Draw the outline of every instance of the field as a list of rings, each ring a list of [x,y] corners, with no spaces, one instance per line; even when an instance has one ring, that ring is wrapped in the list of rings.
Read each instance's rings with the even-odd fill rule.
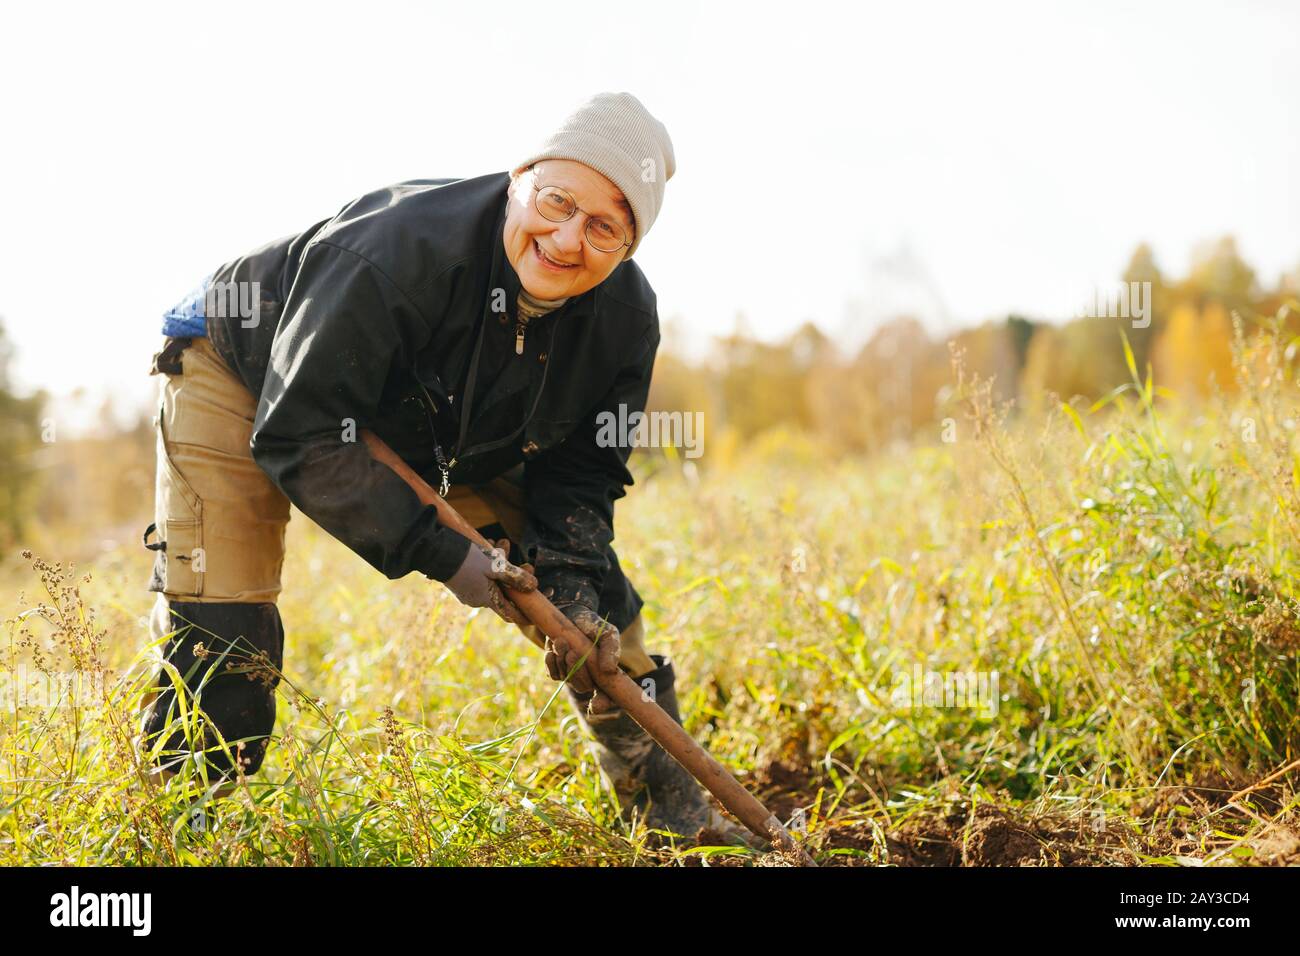
[[[779,429],[750,444],[713,436],[706,468],[638,452],[638,482],[619,505],[617,549],[646,603],[648,646],[675,658],[687,729],[793,826],[823,865],[1228,865],[1300,863],[1297,805],[1297,551],[1300,535],[1294,370],[1285,338],[1263,334],[1238,350],[1240,393],[1193,407],[1167,401],[1136,365],[1133,384],[1093,406],[1052,402],[1035,418],[993,407],[981,382],[959,381],[935,436],[868,460],[829,455],[810,438]],[[7,633],[0,640],[8,692],[48,674],[78,677],[84,692],[56,706],[10,707],[0,737],[0,864],[447,865],[463,864],[780,865],[782,858],[690,844],[661,846],[619,823],[575,719],[532,646],[491,616],[468,613],[437,585],[416,576],[391,583],[295,514],[282,605],[288,635],[276,738],[263,769],[228,797],[213,798],[198,772],[162,787],[147,779],[133,740],[139,698],[154,666],[144,627],[148,559],[133,541],[72,567],[48,544],[20,566],[6,565]]]

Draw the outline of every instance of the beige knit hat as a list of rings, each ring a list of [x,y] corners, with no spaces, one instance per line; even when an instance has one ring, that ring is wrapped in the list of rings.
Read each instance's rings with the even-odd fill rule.
[[[595,95],[580,106],[543,142],[536,152],[515,167],[515,172],[544,159],[567,159],[582,163],[603,174],[621,190],[632,209],[636,229],[624,259],[631,258],[654,222],[662,206],[665,182],[675,173],[675,160],[672,143],[665,126],[648,112],[638,99],[629,93],[604,92]]]

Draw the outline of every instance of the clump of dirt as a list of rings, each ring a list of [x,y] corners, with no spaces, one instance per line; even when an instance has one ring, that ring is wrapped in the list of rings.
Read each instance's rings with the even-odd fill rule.
[[[1240,790],[1245,783],[1240,784],[1221,769],[1208,767],[1200,770],[1195,774],[1191,782],[1185,789],[1188,795],[1198,798],[1210,807],[1217,808],[1225,806],[1236,792]]]
[[[1089,864],[1093,839],[1077,825],[1045,817],[1016,819],[999,807],[985,804],[980,806],[965,832],[962,864],[969,866],[1053,866]]]
[[[1052,814],[1032,814],[1014,807],[983,802],[972,819],[966,807],[933,808],[919,812],[891,828],[883,818],[862,817],[859,813],[825,820],[808,839],[807,847],[821,866],[985,867],[1138,865],[1146,858],[1161,856],[1203,857],[1210,848],[1197,834],[1177,831],[1168,825],[1135,829],[1133,820],[1117,817],[1083,819]],[[1236,861],[1263,865],[1300,865],[1300,830],[1276,824],[1243,845],[1254,852]],[[705,863],[697,857],[682,862],[689,866],[792,865],[779,853],[713,855]],[[696,838],[699,845],[726,845],[720,834],[702,829]]]
[[[1087,816],[1034,812],[1003,794],[979,804],[972,819],[969,806],[959,799],[936,802],[891,827],[883,813],[845,800],[836,812],[815,821],[806,845],[823,866],[892,865],[914,867],[986,866],[1080,866],[1135,865],[1150,857],[1203,856],[1212,849],[1231,847],[1221,831],[1215,840],[1209,840],[1206,821],[1249,782],[1238,773],[1214,769],[1200,771],[1187,785],[1166,787],[1133,804],[1130,810]],[[745,783],[781,821],[788,822],[797,808],[812,808],[824,783],[815,767],[787,747],[774,759],[756,769]],[[1252,850],[1252,862],[1268,865],[1300,864],[1300,831],[1275,825],[1245,844]],[[1281,809],[1287,798],[1275,785],[1250,792],[1249,798],[1256,807]],[[744,855],[712,855],[707,865],[746,865]],[[1235,813],[1215,813],[1217,830],[1233,830]],[[700,845],[724,845],[721,835],[705,830],[696,836]],[[762,864],[771,854],[763,854],[747,863]],[[823,814],[831,802],[823,800]]]
[[[912,816],[894,828],[858,816],[852,820],[826,820],[820,835],[814,837],[810,849],[822,855],[825,865],[892,865],[926,867],[970,866],[1075,865],[1101,862],[1095,858],[1098,839],[1109,835],[1107,826],[1097,832],[1079,822],[1045,816],[1029,817],[986,803],[980,804],[972,821],[966,807],[952,807]],[[808,808],[816,799],[819,783],[816,769],[786,754],[759,767],[748,782],[761,801],[779,818],[786,822],[798,807]],[[835,849],[854,852],[831,854]]]
[[[885,864],[920,867],[948,867],[961,865],[959,844],[954,841],[954,833],[959,832],[963,819],[959,814],[944,818],[912,818],[892,831],[882,832],[869,821],[859,821],[831,827],[821,848],[823,852],[835,850],[852,850],[856,853],[825,855],[824,866],[861,866]]]
[[[1258,788],[1253,785],[1255,781],[1247,774],[1236,769],[1230,773],[1217,768],[1208,768],[1200,771],[1194,776],[1192,782],[1184,790],[1188,795],[1198,798],[1211,808],[1217,809],[1228,806],[1235,796],[1244,792],[1243,800],[1248,800],[1252,806],[1266,814],[1274,814],[1281,810],[1287,799],[1281,780]]]
[[[756,795],[772,813],[784,822],[788,821],[797,808],[810,806],[815,800],[818,787],[816,771],[812,767],[791,759],[777,759],[761,766],[752,775],[750,783]]]
[[[1264,814],[1277,814],[1289,799],[1280,781],[1255,789],[1248,774],[1238,771],[1228,771],[1215,767],[1206,767],[1197,771],[1186,784],[1161,787],[1133,805],[1133,816],[1147,824],[1157,825],[1179,836],[1190,835],[1204,829],[1206,820],[1213,812],[1219,829],[1229,829],[1236,824],[1249,824],[1250,815],[1232,808],[1233,797],[1246,791],[1241,800]]]
[[[960,849],[952,834],[953,822],[948,819],[910,821],[886,837],[887,861],[899,866],[928,867],[950,867],[960,865]]]
[[[883,833],[883,848],[877,827],[865,820],[829,829],[822,851],[853,849],[865,855],[826,855],[826,864],[855,866],[877,864],[917,867],[986,866],[1040,866],[1085,865],[1092,862],[1093,838],[1076,824],[1047,817],[1019,818],[992,804],[980,805],[973,820],[962,810],[943,815],[918,815]]]
[[[1107,822],[1102,826],[1063,817],[1014,813],[995,804],[980,804],[973,819],[965,808],[918,814],[893,827],[866,819],[830,824],[815,848],[824,866],[1093,866],[1135,861],[1120,822]],[[855,853],[834,853],[847,849]]]
[[[1254,863],[1270,866],[1300,866],[1300,835],[1293,829],[1275,827],[1250,844],[1253,851]]]
[[[731,842],[726,836],[716,829],[709,827],[701,827],[694,837],[697,846],[726,846]]]

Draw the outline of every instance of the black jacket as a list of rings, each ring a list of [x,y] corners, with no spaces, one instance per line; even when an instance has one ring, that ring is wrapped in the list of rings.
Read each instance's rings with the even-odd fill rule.
[[[601,284],[525,327],[523,355],[516,354],[518,277],[504,252],[507,173],[470,178],[409,181],[367,194],[302,233],[277,240],[220,267],[213,282],[259,282],[260,310],[256,319],[207,317],[212,343],[259,400],[251,443],[253,457],[298,508],[391,579],[416,570],[443,582],[455,572],[469,547],[466,538],[437,524],[435,508],[422,505],[401,478],[372,459],[355,432],[369,427],[437,488],[441,480],[434,440],[445,451],[451,483],[483,483],[523,462],[527,528],[521,546],[557,602],[576,599],[595,607],[610,563],[614,502],[631,482],[627,447],[598,447],[597,413],[643,410],[660,337],[655,295],[636,263],[624,260]],[[457,441],[470,361],[479,334],[483,336],[472,408],[463,445]]]

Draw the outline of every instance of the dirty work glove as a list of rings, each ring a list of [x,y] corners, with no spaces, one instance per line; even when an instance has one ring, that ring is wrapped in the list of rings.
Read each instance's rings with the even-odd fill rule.
[[[547,637],[545,661],[549,675],[553,680],[562,681],[572,672],[567,681],[574,692],[584,697],[591,695],[587,711],[592,714],[600,714],[616,709],[618,705],[595,684],[594,674],[613,675],[619,673],[620,638],[618,629],[598,616],[592,609],[582,604],[570,603],[557,608],[581,631],[592,641],[595,647],[582,667],[577,667],[583,656],[579,650],[551,637]]]
[[[519,567],[510,563],[506,557],[510,543],[503,538],[494,549],[485,548],[473,543],[459,568],[445,583],[462,604],[473,607],[488,607],[505,621],[526,627],[531,621],[504,595],[502,584],[520,591],[536,590],[537,581],[530,566]]]

